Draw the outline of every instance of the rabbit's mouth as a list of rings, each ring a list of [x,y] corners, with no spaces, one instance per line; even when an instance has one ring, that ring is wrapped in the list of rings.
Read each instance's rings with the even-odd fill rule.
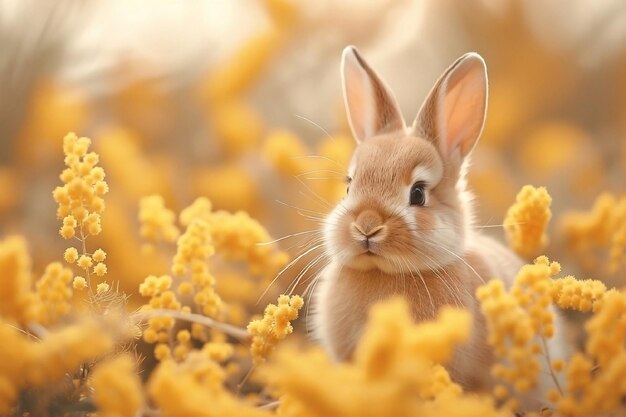
[[[361,255],[369,257],[378,257],[382,256],[381,252],[380,251],[380,244],[366,239],[361,242],[362,250],[358,255]]]
[[[377,252],[375,248],[369,248],[371,249],[366,249],[354,255],[347,261],[345,265],[350,268],[361,271],[368,271],[377,270],[389,273],[396,273],[394,263],[378,252]]]

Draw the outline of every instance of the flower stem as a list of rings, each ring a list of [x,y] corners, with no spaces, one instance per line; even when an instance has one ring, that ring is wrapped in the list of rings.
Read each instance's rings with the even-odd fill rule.
[[[157,317],[168,316],[173,318],[196,323],[219,330],[241,341],[249,341],[251,337],[247,330],[243,328],[225,323],[220,322],[200,314],[190,313],[184,313],[176,310],[160,309],[155,309],[153,310],[141,311],[137,312],[134,316],[143,321],[153,317]]]
[[[563,396],[563,391],[553,370],[549,351],[545,337],[542,335],[540,336],[543,345],[544,353],[545,357],[547,361],[549,371],[553,381],[561,396]]]

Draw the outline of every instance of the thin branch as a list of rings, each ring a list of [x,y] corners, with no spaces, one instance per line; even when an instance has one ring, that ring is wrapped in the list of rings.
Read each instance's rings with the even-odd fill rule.
[[[257,409],[262,410],[273,410],[277,409],[280,404],[280,401],[277,400],[277,401],[268,402],[268,403],[258,406]]]
[[[544,351],[544,354],[548,364],[548,368],[552,379],[561,396],[565,395],[564,394],[563,391],[553,370],[549,351],[545,337],[542,335],[540,338],[542,342]]]
[[[249,341],[251,337],[247,330],[227,323],[223,323],[202,315],[193,313],[184,313],[179,311],[164,309],[154,309],[156,310],[141,311],[134,314],[132,318],[137,318],[142,322],[150,318],[167,316],[173,318],[196,323],[219,330],[241,341]]]

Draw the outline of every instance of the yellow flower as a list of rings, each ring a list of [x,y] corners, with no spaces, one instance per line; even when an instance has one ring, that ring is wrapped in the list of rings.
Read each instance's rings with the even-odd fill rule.
[[[626,312],[626,293],[610,290],[604,296],[597,306],[597,310],[585,324],[585,329],[588,335],[584,352],[577,352],[566,366],[566,373],[569,380],[565,394],[558,402],[558,409],[563,415],[582,416],[607,414],[615,410],[620,410],[621,402],[626,393],[626,387],[623,382],[626,378],[626,323],[624,319]]]
[[[499,361],[492,367],[492,375],[498,380],[505,382],[519,393],[524,393],[537,386],[543,358],[538,355],[550,355],[538,341],[552,337],[554,332],[554,318],[550,307],[552,303],[552,279],[560,270],[560,265],[555,262],[550,263],[546,257],[538,257],[532,265],[526,265],[518,272],[510,292],[505,290],[502,281],[492,280],[478,289],[477,296],[480,301],[482,310],[487,322],[489,344],[493,345],[495,356]],[[499,398],[505,398],[503,384],[493,393]],[[509,403],[511,407],[515,404]]]
[[[205,223],[211,238],[212,247],[220,253],[222,257],[228,260],[247,261],[250,272],[255,275],[261,274],[265,277],[273,277],[278,270],[287,263],[288,258],[286,253],[278,251],[270,245],[260,245],[272,239],[267,231],[259,222],[252,218],[245,212],[241,211],[230,213],[222,210],[212,211],[212,203],[207,198],[198,198],[188,207],[183,210],[180,215],[181,224],[189,227],[194,220],[201,220]],[[174,266],[179,271],[184,270],[185,266],[180,263]]]
[[[53,262],[47,266],[43,275],[36,283],[37,305],[37,321],[41,324],[52,324],[70,312],[71,308],[70,300],[72,296],[72,290],[70,286],[73,280],[73,275],[70,269],[64,267],[58,262]]]
[[[578,280],[571,276],[561,278],[553,281],[551,290],[553,299],[555,304],[564,309],[571,309],[583,312],[595,311],[599,303],[603,298],[606,292],[606,287],[602,282],[595,280]]]
[[[106,257],[106,253],[105,251],[101,249],[98,249],[93,253],[92,258],[95,262],[99,262],[100,263],[105,261]]]
[[[162,361],[163,361],[170,358],[171,354],[171,352],[169,346],[163,343],[160,343],[155,346],[154,353],[156,359]]]
[[[85,241],[88,235],[98,235],[102,231],[101,220],[101,215],[105,207],[104,201],[101,196],[108,192],[108,184],[104,181],[105,175],[104,169],[98,166],[100,156],[94,152],[88,152],[92,140],[84,137],[78,138],[73,132],[65,136],[63,143],[64,160],[66,167],[61,173],[60,178],[64,185],[54,188],[53,197],[58,204],[57,217],[61,219],[63,224],[59,232],[63,238],[68,239],[77,235],[83,243],[83,253],[79,254],[78,249],[71,247],[66,249],[64,255],[65,262],[76,263],[79,268],[83,269],[87,279],[80,277],[73,282],[74,289],[83,289],[89,287],[90,270],[93,265],[94,260],[98,263],[92,272],[99,276],[103,276],[108,269],[104,263],[107,254],[101,249],[95,250],[93,257],[85,252]],[[103,287],[98,286],[99,290]]]
[[[198,216],[192,220],[187,218],[196,203],[181,214],[181,223],[186,224],[188,219],[190,222],[182,236],[177,241],[177,251],[173,259],[172,271],[175,276],[182,276],[190,271],[190,281],[195,292],[194,301],[203,314],[212,317],[216,317],[220,310],[222,303],[221,299],[215,291],[215,279],[209,270],[208,260],[214,253],[214,248],[212,242],[209,224],[202,218],[205,214],[204,210],[199,212]]]
[[[302,298],[296,295],[291,297],[282,294],[278,299],[277,305],[269,304],[265,309],[263,318],[258,320],[254,320],[250,322],[247,328],[252,337],[251,352],[255,365],[261,364],[274,349],[279,340],[283,339],[294,330],[290,322],[298,318],[298,312],[302,307],[304,302]]]
[[[148,343],[152,344],[157,342],[158,336],[156,331],[152,328],[148,328],[143,331],[143,338],[146,343]]]
[[[191,336],[189,331],[187,330],[181,330],[177,333],[176,338],[177,340],[182,343],[186,343],[190,341]]]
[[[73,325],[67,326],[58,331],[49,333],[43,341],[32,344],[31,355],[31,364],[24,369],[24,377],[34,385],[40,385],[59,380],[68,374],[76,372],[81,364],[107,353],[113,348],[113,341],[110,335],[99,326],[92,322],[84,322]]]
[[[180,222],[183,226],[188,227],[193,221],[198,220],[202,220],[206,222],[211,222],[212,206],[211,202],[209,199],[201,197],[194,200],[192,204],[182,210],[180,214]]]
[[[97,290],[97,294],[100,294],[108,292],[110,288],[109,284],[108,284],[105,282],[98,284],[96,290]]]
[[[60,330],[47,332],[46,337],[42,340],[35,339],[30,335],[26,335],[11,324],[0,319],[0,338],[3,342],[2,351],[0,358],[0,414],[5,415],[11,415],[15,411],[14,406],[21,391],[27,393],[26,389],[45,387],[54,384],[62,385],[63,378],[76,373],[82,364],[93,361],[97,357],[107,353],[113,346],[112,340],[104,330],[90,321],[67,326]]]
[[[163,360],[152,374],[148,382],[148,392],[164,417],[189,416],[207,417],[230,416],[253,417],[269,417],[276,414],[269,411],[264,411],[239,399],[225,387],[225,380],[227,373],[221,363],[232,356],[232,346],[225,344],[207,343],[202,349],[190,352],[181,362],[177,363],[171,360]],[[210,408],[206,404],[207,398],[210,398]],[[163,351],[169,350],[165,345]]]
[[[166,309],[176,311],[181,310],[181,304],[178,300],[174,292],[170,290],[172,283],[172,279],[169,275],[155,276],[152,275],[147,277],[142,284],[140,284],[139,291],[142,296],[150,297],[148,304],[144,309],[149,312],[152,309]],[[148,343],[161,343],[155,349],[155,357],[160,360],[170,357],[169,347],[158,347],[165,342],[169,342],[169,334],[166,332],[174,327],[174,318],[166,316],[159,316],[157,317],[151,317],[148,321],[148,326],[143,332],[144,341]],[[168,348],[167,355],[164,349]],[[178,355],[182,354],[179,348]]]
[[[97,365],[90,379],[90,384],[94,391],[94,401],[98,408],[98,414],[104,417],[135,417],[138,413],[143,401],[142,396],[141,381],[136,372],[134,360],[130,355],[125,353],[118,356],[113,359],[103,362]]]
[[[31,260],[27,251],[26,242],[23,237],[15,236],[10,236],[0,242],[0,316],[6,319],[11,319],[20,322],[24,322],[30,319],[29,314],[34,295],[31,289]]]
[[[139,291],[142,296],[154,297],[159,295],[170,288],[172,283],[172,279],[169,275],[165,275],[158,277],[152,275],[147,277],[144,281],[139,287]]]
[[[83,235],[86,231],[93,235],[99,234],[100,215],[104,209],[104,202],[100,196],[107,190],[102,169],[96,166],[99,161],[98,155],[92,152],[88,154],[88,149],[91,144],[91,139],[83,137],[78,138],[75,134],[71,133],[65,136],[63,143],[66,169],[62,173],[60,177],[64,185],[56,188],[53,193],[53,197],[58,204],[57,216],[64,221],[60,232],[63,237],[68,239],[74,236],[77,228]]]
[[[192,294],[193,290],[193,285],[189,282],[183,282],[178,286],[177,290],[180,295],[188,295]]]
[[[94,267],[93,271],[96,275],[100,277],[104,276],[107,272],[107,268],[105,264],[101,262],[98,262]]]
[[[84,277],[78,276],[76,276],[73,281],[73,288],[80,291],[86,289],[88,286],[87,282]]]
[[[544,187],[536,188],[527,184],[517,195],[515,204],[510,207],[505,217],[504,226],[509,243],[515,252],[524,257],[529,257],[535,255],[544,248],[547,242],[547,237],[546,233],[547,225],[552,215],[550,210],[551,198]]]
[[[626,197],[619,198],[611,193],[604,193],[597,198],[590,212],[571,212],[563,215],[561,224],[569,248],[586,270],[591,271],[598,269],[606,270],[611,273],[615,273],[626,265]],[[600,256],[597,249],[600,249]]]
[[[175,224],[176,216],[172,211],[166,208],[163,198],[159,195],[151,195],[140,200],[139,220],[141,224],[140,234],[144,238],[149,240],[153,243],[162,242],[175,242],[181,232]]]
[[[63,225],[60,230],[59,232],[61,236],[65,239],[70,239],[75,236],[75,230],[72,226]]]
[[[446,307],[435,321],[414,324],[407,303],[402,300],[394,299],[379,304],[372,308],[365,332],[357,347],[354,360],[344,363],[335,363],[319,348],[309,349],[303,352],[289,345],[281,346],[268,363],[260,368],[260,374],[281,398],[278,414],[293,417],[334,416],[355,417],[366,416],[422,416],[426,417],[474,415],[488,417],[499,417],[510,416],[509,412],[497,410],[493,401],[488,397],[475,394],[463,394],[459,386],[451,381],[446,369],[434,360],[449,361],[456,346],[470,338],[471,314]]]
[[[81,268],[86,270],[87,269],[91,268],[93,264],[92,259],[90,256],[86,255],[81,255],[79,259],[78,260],[77,265]]]
[[[64,254],[64,258],[68,263],[72,263],[76,262],[79,256],[78,253],[77,249],[73,247],[70,247],[65,250]]]

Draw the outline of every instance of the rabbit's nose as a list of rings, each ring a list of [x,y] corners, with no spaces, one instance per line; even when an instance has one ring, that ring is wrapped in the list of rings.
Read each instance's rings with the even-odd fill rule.
[[[371,210],[367,210],[360,213],[352,224],[352,228],[361,235],[367,239],[373,238],[374,236],[381,235],[386,230],[386,226],[383,224],[383,220],[381,216],[377,213]]]

